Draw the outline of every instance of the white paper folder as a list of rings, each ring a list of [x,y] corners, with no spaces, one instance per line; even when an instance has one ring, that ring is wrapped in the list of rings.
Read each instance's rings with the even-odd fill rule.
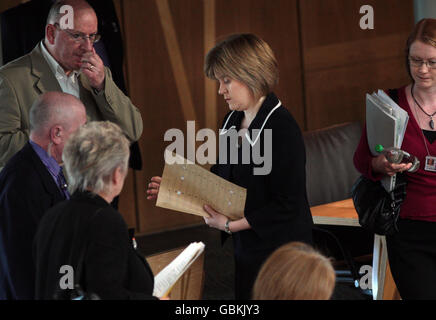
[[[378,93],[368,94],[366,96],[366,122],[368,143],[371,153],[375,156],[379,155],[375,150],[375,146],[379,144],[383,145],[385,148],[392,147],[401,148],[402,143],[409,117],[406,111],[401,108],[383,91],[379,89]],[[382,179],[382,185],[387,191],[391,191],[395,185],[395,175],[391,177],[387,176]]]

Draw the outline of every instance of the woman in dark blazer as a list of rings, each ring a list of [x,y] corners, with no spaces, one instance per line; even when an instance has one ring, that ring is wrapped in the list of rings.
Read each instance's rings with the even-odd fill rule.
[[[81,127],[68,141],[64,149],[63,158],[70,184],[69,189],[72,196],[70,200],[60,203],[48,211],[40,223],[34,243],[34,252],[36,263],[36,299],[64,298],[72,285],[79,284],[85,292],[95,294],[101,299],[148,299],[153,298],[154,277],[148,263],[134,250],[132,241],[129,237],[127,226],[120,213],[110,206],[110,202],[121,192],[128,169],[129,143],[118,126],[109,122],[91,122]],[[77,277],[80,272],[79,279],[68,278],[71,274],[70,266]]]
[[[292,241],[312,242],[312,220],[306,194],[305,169],[305,150],[301,132],[295,120],[271,90],[278,81],[278,67],[273,52],[266,42],[252,34],[237,34],[229,37],[217,45],[206,55],[205,72],[208,77],[219,82],[219,92],[228,104],[231,111],[225,116],[220,134],[220,155],[227,148],[227,158],[212,167],[211,171],[227,180],[247,189],[244,218],[232,221],[209,206],[204,206],[211,218],[205,218],[205,222],[210,226],[226,232],[233,237],[235,257],[235,295],[237,299],[250,299],[253,283],[262,264],[272,252],[283,244]],[[158,192],[160,177],[153,177],[148,192],[150,199]],[[237,139],[225,136],[237,134]],[[239,147],[234,148],[236,139]]]
[[[217,163],[210,171],[248,190],[243,219],[233,221],[206,205],[205,209],[212,218],[205,218],[206,224],[232,234],[235,254],[235,290],[237,299],[249,299],[256,276],[262,264],[273,251],[285,243],[293,241],[302,241],[310,244],[312,240],[312,220],[306,194],[305,169],[305,150],[301,132],[295,120],[272,91],[278,80],[278,67],[273,52],[266,42],[252,34],[237,34],[229,37],[210,50],[205,59],[205,72],[208,77],[219,82],[219,94],[223,96],[231,111],[226,115],[220,134],[221,136],[233,127],[240,137],[237,164],[231,164],[230,159],[223,163]],[[232,153],[231,139],[226,139],[227,155]],[[259,164],[257,157],[262,154],[263,163]],[[249,163],[244,162],[244,157],[250,159]],[[220,154],[223,146],[220,142]]]

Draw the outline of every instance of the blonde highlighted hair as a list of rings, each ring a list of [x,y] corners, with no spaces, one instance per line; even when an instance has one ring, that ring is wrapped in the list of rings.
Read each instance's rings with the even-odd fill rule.
[[[206,76],[215,80],[225,76],[238,80],[248,86],[256,98],[266,95],[272,91],[274,87],[278,82],[279,75],[277,62],[273,52],[267,43],[253,34],[234,34],[219,43],[212,49],[208,53],[205,58],[204,71]]]
[[[335,272],[330,260],[315,250],[309,245],[299,242],[291,242],[280,247],[269,257],[260,270],[253,288],[253,300],[329,300],[334,290],[335,282]]]

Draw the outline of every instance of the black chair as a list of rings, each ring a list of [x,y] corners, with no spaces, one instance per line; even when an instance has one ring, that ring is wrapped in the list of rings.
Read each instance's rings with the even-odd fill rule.
[[[317,130],[307,132],[303,134],[306,150],[306,181],[307,193],[310,206],[314,206],[346,199],[351,197],[351,187],[359,175],[353,164],[353,156],[362,132],[362,126],[357,122],[341,124]],[[314,246],[326,256],[333,258],[338,284],[343,284],[358,288],[360,277],[359,273],[360,265],[357,261],[357,257],[366,257],[360,264],[371,264],[371,257],[373,246],[373,235],[361,228],[354,227],[325,225],[316,225],[313,230]]]

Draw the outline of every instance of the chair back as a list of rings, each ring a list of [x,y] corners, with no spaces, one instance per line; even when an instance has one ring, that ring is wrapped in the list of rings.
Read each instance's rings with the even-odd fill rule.
[[[310,207],[322,204],[346,199],[351,197],[351,188],[353,184],[359,176],[358,172],[355,168],[353,162],[353,157],[362,133],[362,128],[359,122],[354,122],[340,124],[317,130],[304,132],[303,135],[306,151],[306,185],[308,198]]]

